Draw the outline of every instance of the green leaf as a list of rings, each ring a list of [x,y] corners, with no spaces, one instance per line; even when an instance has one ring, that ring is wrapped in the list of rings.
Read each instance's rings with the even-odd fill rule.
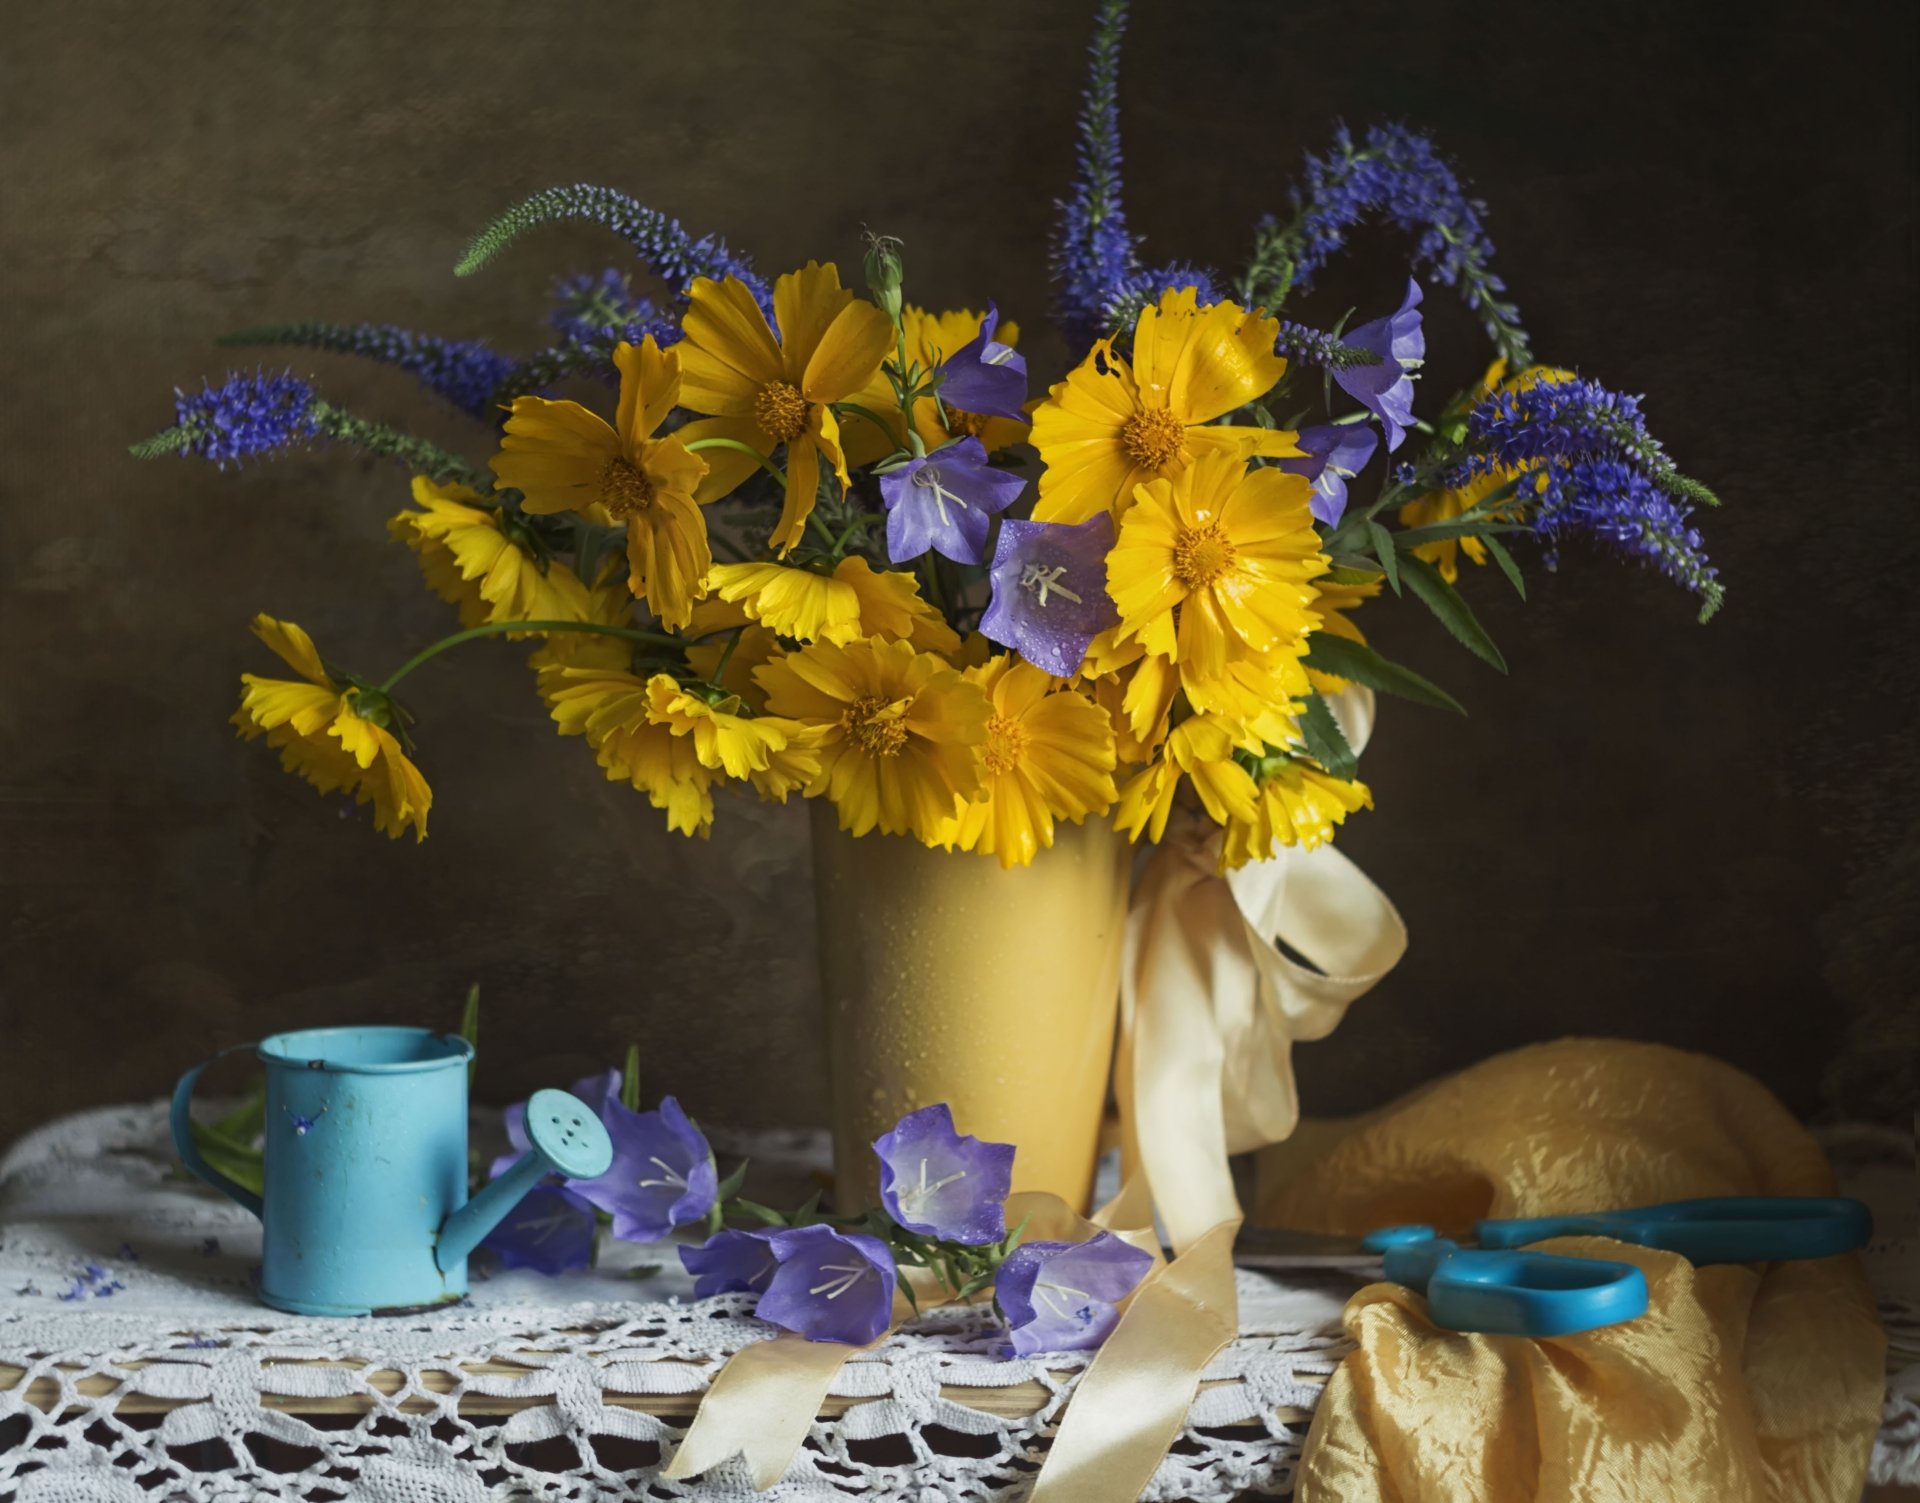
[[[1412,670],[1383,658],[1369,647],[1326,632],[1318,632],[1309,639],[1310,649],[1305,660],[1308,666],[1375,690],[1464,715],[1464,707],[1448,693]]]
[[[732,1204],[732,1208],[769,1226],[784,1227],[788,1225],[788,1219],[781,1213],[771,1208],[744,1198],[736,1198]]]
[[[630,1043],[625,1060],[621,1089],[621,1102],[629,1111],[638,1111],[640,1106],[640,1086],[639,1051],[637,1043]]]
[[[1525,584],[1517,564],[1507,549],[1494,538],[1484,537],[1483,545],[1523,601],[1527,598]]]
[[[1304,736],[1308,753],[1333,777],[1351,779],[1357,770],[1357,759],[1329,708],[1319,694],[1311,692],[1306,696],[1305,709],[1299,723]]]
[[[459,1031],[459,1036],[476,1050],[475,1056],[470,1059],[468,1067],[468,1081],[471,1088],[477,1063],[477,1051],[479,1017],[480,985],[476,982],[471,984],[465,999]]]
[[[911,1280],[904,1278],[897,1279],[896,1288],[905,1297],[916,1316],[921,1312],[917,1297],[912,1287]]]
[[[1445,581],[1434,566],[1415,556],[1409,556],[1401,562],[1409,589],[1424,603],[1453,637],[1469,650],[1503,673],[1507,671],[1505,659],[1458,592]]]
[[[1436,523],[1405,530],[1399,534],[1397,540],[1404,549],[1435,542],[1466,537],[1484,538],[1495,534],[1533,531],[1528,526],[1487,518],[1479,518]]]
[[[227,1138],[215,1130],[196,1122],[189,1125],[196,1146],[205,1160],[214,1168],[245,1188],[257,1194],[264,1193],[263,1155],[247,1146]]]
[[[238,1107],[218,1121],[212,1130],[233,1144],[251,1153],[254,1140],[264,1130],[266,1082],[264,1075],[259,1075]]]
[[[1387,582],[1397,597],[1402,592],[1398,572],[1395,539],[1390,531],[1377,521],[1369,520],[1367,524],[1368,532]]]
[[[750,1163],[750,1159],[743,1159],[736,1168],[719,1183],[716,1193],[716,1203],[723,1203],[737,1196],[744,1183]]]

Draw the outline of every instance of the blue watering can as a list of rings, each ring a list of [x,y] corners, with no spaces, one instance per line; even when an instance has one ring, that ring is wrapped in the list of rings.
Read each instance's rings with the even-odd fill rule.
[[[222,1052],[253,1048],[265,1066],[264,1195],[255,1194],[209,1164],[193,1142],[189,1113],[192,1091],[208,1062],[187,1072],[176,1085],[171,1108],[171,1133],[181,1160],[192,1173],[261,1219],[264,1227],[260,1298],[274,1308],[300,1314],[338,1316],[398,1313],[458,1299],[467,1291],[466,1256],[545,1175],[596,1178],[611,1164],[612,1147],[604,1126],[588,1105],[563,1090],[538,1090],[527,1103],[526,1130],[534,1148],[468,1201],[468,1075],[474,1047],[458,1036],[405,1027],[344,1027],[292,1031]]]

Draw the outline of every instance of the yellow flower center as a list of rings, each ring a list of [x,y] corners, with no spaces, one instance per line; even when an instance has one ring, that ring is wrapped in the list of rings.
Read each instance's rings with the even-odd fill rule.
[[[790,442],[806,430],[809,405],[801,392],[786,381],[771,381],[762,387],[755,400],[754,413],[758,427],[775,442]]]
[[[1126,420],[1121,429],[1121,444],[1126,453],[1139,465],[1158,470],[1184,453],[1185,426],[1167,409],[1149,409],[1134,414]]]
[[[1183,528],[1176,538],[1174,550],[1174,573],[1190,591],[1204,588],[1234,567],[1237,555],[1233,544],[1218,521],[1196,528]]]
[[[841,724],[855,744],[870,757],[892,757],[900,752],[907,738],[907,732],[899,717],[885,716],[892,702],[882,695],[865,695],[854,701],[841,717]]]
[[[946,430],[953,438],[982,437],[989,419],[983,415],[965,412],[943,403],[946,420]]]
[[[640,469],[625,458],[616,457],[608,462],[601,473],[599,487],[602,504],[616,520],[624,520],[651,507],[654,499],[653,481]]]
[[[1016,719],[996,714],[989,719],[982,754],[985,767],[990,774],[999,775],[1015,771],[1025,756],[1028,745],[1028,733],[1022,724]]]

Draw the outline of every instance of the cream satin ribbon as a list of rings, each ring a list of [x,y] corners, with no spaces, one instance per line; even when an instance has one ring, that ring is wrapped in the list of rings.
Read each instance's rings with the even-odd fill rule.
[[[1227,1158],[1288,1137],[1300,1116],[1291,1062],[1291,1043],[1326,1037],[1350,1005],[1396,965],[1407,947],[1406,927],[1383,893],[1331,846],[1307,853],[1294,848],[1222,876],[1218,869],[1219,831],[1196,820],[1171,829],[1137,884],[1128,915],[1115,1084],[1121,1112],[1125,1189],[1089,1222],[1052,1196],[1016,1196],[1008,1205],[1009,1224],[1026,1219],[1028,1239],[1082,1240],[1105,1228],[1154,1253],[1157,1262],[1079,1383],[1031,1495],[1033,1503],[1115,1503],[1139,1496],[1177,1435],[1207,1365],[1238,1331],[1231,1244],[1241,1219]],[[790,1465],[842,1365],[862,1349],[783,1336],[742,1348],[718,1374],[664,1476],[683,1479],[743,1453],[757,1489],[771,1487]],[[1374,707],[1371,692],[1352,688],[1332,703],[1350,744],[1360,751],[1371,733]],[[1151,1215],[1156,1209],[1178,1256],[1162,1264]],[[1294,962],[1275,942],[1282,942],[1312,964]],[[910,1313],[902,1299],[894,1311],[896,1326]]]

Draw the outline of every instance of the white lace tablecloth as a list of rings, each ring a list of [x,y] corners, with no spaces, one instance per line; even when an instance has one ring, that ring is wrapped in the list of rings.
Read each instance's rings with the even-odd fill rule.
[[[735,1296],[695,1301],[674,1257],[653,1273],[640,1265],[662,1251],[613,1244],[597,1270],[556,1279],[495,1271],[463,1305],[429,1315],[368,1320],[305,1319],[272,1312],[251,1297],[260,1232],[254,1219],[174,1172],[161,1103],[78,1113],[28,1136],[0,1164],[0,1498],[25,1503],[149,1503],[153,1500],[366,1500],[370,1503],[472,1503],[493,1499],[894,1500],[941,1503],[1022,1497],[1085,1355],[1015,1360],[982,1310],[937,1310],[843,1370],[833,1394],[857,1403],[815,1425],[799,1460],[769,1494],[753,1494],[742,1470],[721,1468],[694,1482],[663,1482],[656,1471],[684,1431],[689,1404],[731,1352],[770,1333]],[[1310,1273],[1284,1279],[1241,1273],[1241,1337],[1220,1357],[1146,1499],[1200,1502],[1289,1493],[1308,1414],[1346,1348],[1338,1317],[1353,1280]],[[1920,1482],[1920,1341],[1911,1240],[1873,1250],[1895,1346],[1885,1431],[1874,1459],[1874,1480]],[[1899,1145],[1865,1130],[1831,1145],[1898,1195]],[[1024,1385],[1036,1407],[1026,1415],[993,1414],[962,1399]],[[760,1140],[755,1173],[778,1167],[783,1144]],[[784,1145],[790,1171],[815,1148],[799,1139]],[[1905,1209],[1911,1217],[1911,1144],[1906,1145]]]

